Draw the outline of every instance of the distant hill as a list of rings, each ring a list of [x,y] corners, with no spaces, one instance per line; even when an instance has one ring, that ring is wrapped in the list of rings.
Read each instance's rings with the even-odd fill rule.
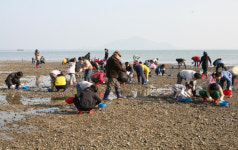
[[[161,42],[159,43],[149,40],[138,37],[134,37],[127,39],[123,40],[119,40],[111,42],[102,46],[101,48],[106,48],[104,47],[111,49],[125,49],[142,50],[152,50],[169,49],[177,49],[174,46],[166,42]]]

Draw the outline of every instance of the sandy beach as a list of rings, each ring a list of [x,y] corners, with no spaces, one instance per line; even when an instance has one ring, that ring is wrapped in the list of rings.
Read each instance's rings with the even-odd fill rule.
[[[225,149],[237,149],[238,145],[238,116],[237,85],[233,91],[233,98],[223,98],[229,102],[229,107],[223,107],[214,104],[210,101],[203,103],[201,98],[192,97],[191,101],[188,103],[181,102],[172,98],[172,94],[171,87],[177,82],[176,74],[185,67],[178,69],[172,69],[173,65],[166,65],[166,76],[154,76],[149,78],[149,84],[145,86],[139,85],[135,76],[132,84],[121,85],[121,89],[122,95],[128,97],[122,100],[104,101],[108,105],[104,108],[100,108],[92,114],[87,113],[77,114],[73,105],[69,105],[64,102],[66,98],[74,96],[76,92],[75,86],[71,86],[66,93],[48,92],[49,84],[49,72],[54,69],[66,70],[68,65],[63,65],[59,62],[52,62],[44,64],[39,68],[27,61],[5,61],[0,63],[0,87],[0,97],[1,101],[0,110],[0,114],[3,118],[0,123],[1,127],[0,132],[0,149],[101,149]],[[8,74],[16,71],[22,71],[24,75],[22,81],[26,85],[30,85],[30,89],[8,90],[4,82]],[[102,92],[104,93],[106,85],[99,85],[98,96]],[[198,85],[205,88],[205,80],[198,80]],[[195,68],[189,65],[187,69],[202,70],[201,68]],[[216,68],[210,67],[208,72],[213,72]],[[83,79],[77,78],[78,83]],[[168,76],[168,74],[173,74],[173,76]]]

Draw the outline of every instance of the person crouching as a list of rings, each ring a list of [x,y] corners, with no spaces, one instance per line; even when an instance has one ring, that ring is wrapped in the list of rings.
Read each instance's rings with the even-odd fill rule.
[[[220,97],[220,100],[223,100],[224,96],[223,91],[220,85],[216,83],[213,83],[209,84],[206,91],[204,90],[200,90],[199,93],[203,99],[203,102],[206,102],[208,97],[209,100],[215,99],[214,100],[215,105],[217,102],[218,104],[218,100]]]
[[[56,77],[55,82],[54,84],[56,89],[57,89],[57,92],[60,92],[60,89],[63,89],[63,92],[67,92],[66,91],[68,87],[66,78],[63,74],[62,72],[61,74],[60,74]]]
[[[5,81],[5,82],[8,87],[8,89],[12,89],[11,88],[12,85],[16,85],[15,88],[18,89],[20,84],[20,79],[23,75],[23,73],[21,72],[17,72],[9,74]]]

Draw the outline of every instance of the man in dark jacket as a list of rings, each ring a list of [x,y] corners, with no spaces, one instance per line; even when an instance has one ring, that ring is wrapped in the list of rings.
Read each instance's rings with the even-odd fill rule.
[[[106,91],[105,91],[103,100],[110,100],[108,97],[110,92],[113,88],[114,86],[117,95],[117,99],[121,99],[124,98],[120,93],[120,86],[117,79],[118,77],[118,72],[121,71],[126,72],[126,69],[122,68],[122,67],[118,58],[122,56],[121,55],[119,51],[115,51],[111,57],[107,60],[106,71],[106,75],[108,79]]]
[[[8,89],[12,89],[11,88],[12,85],[16,85],[16,87],[14,88],[18,89],[20,84],[20,79],[23,75],[23,73],[21,72],[17,72],[9,74],[5,81],[5,82],[8,87]]]

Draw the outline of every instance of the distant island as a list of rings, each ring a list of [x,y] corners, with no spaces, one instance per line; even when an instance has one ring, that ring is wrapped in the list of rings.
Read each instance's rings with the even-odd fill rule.
[[[26,51],[23,49],[17,49],[17,51]]]

